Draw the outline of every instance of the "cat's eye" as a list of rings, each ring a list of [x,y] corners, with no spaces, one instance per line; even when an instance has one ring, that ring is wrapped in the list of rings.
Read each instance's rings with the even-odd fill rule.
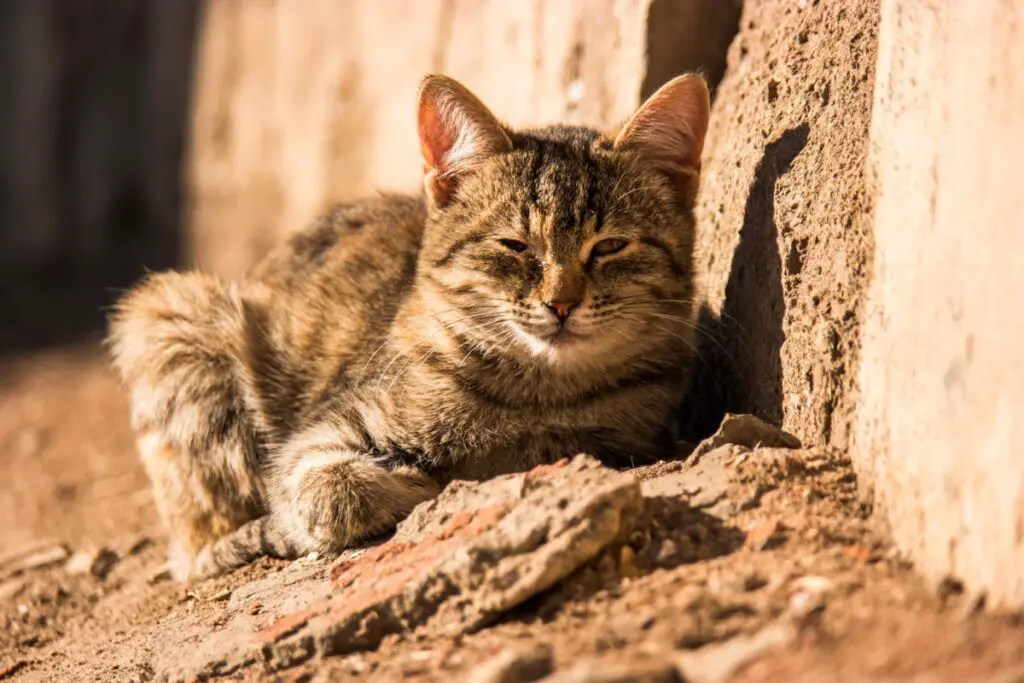
[[[598,242],[591,248],[591,258],[598,256],[607,256],[622,251],[628,244],[627,240],[615,238],[609,238]]]
[[[511,239],[500,239],[499,242],[508,249],[515,252],[523,252],[528,249],[528,245],[522,241]]]

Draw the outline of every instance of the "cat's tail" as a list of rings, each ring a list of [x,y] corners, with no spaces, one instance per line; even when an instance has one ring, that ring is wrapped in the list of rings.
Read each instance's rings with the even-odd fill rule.
[[[194,581],[218,575],[239,568],[260,557],[267,556],[281,558],[294,558],[299,551],[286,537],[278,525],[274,525],[272,515],[265,515],[242,525],[242,526],[206,545],[189,564],[186,577]]]

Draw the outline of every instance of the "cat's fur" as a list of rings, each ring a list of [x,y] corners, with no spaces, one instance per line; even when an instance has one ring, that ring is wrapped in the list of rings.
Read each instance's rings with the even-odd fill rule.
[[[614,136],[567,125],[518,132],[501,125],[475,97],[450,78],[428,77],[420,90],[419,124],[427,191],[420,197],[387,196],[342,206],[281,246],[239,282],[227,283],[202,273],[165,273],[148,277],[121,301],[112,320],[110,340],[116,365],[130,393],[133,423],[160,512],[173,537],[176,576],[183,578],[214,574],[266,553],[291,556],[316,550],[332,552],[389,529],[451,478],[482,478],[585,452],[622,465],[664,456],[672,446],[670,423],[684,393],[693,357],[693,205],[708,114],[708,90],[699,76],[683,76],[665,86]]]

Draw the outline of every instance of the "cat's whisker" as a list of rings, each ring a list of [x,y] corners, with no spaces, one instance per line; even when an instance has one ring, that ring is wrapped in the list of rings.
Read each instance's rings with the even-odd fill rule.
[[[615,203],[621,203],[626,198],[637,192],[655,192],[658,188],[652,185],[650,186],[640,186],[634,187],[620,195],[616,196]]]
[[[381,371],[377,386],[378,389],[382,387],[390,369],[399,359],[406,355],[404,351],[400,351],[388,364],[385,368]],[[444,322],[440,322],[443,329],[449,330],[461,321],[466,319],[473,320],[479,318],[481,314],[466,316],[454,321]],[[393,387],[398,377],[406,372],[416,361],[410,361],[396,374],[389,388]],[[427,340],[431,333],[427,331],[411,348],[416,348],[422,343]],[[496,320],[483,323],[486,325],[492,325],[504,322],[504,320]],[[431,351],[436,350],[437,346],[436,342],[431,342]],[[479,328],[477,325],[473,330]]]
[[[362,372],[365,373],[369,366],[379,353],[388,345],[390,341],[389,339],[385,339],[385,341],[380,344],[367,359],[362,366]],[[452,306],[441,311],[437,311],[440,313],[449,312],[462,312]],[[425,339],[426,335],[419,340],[418,344]]]
[[[700,299],[694,299],[662,298],[655,301],[643,296],[637,295],[631,295],[618,299],[624,302],[636,301],[652,305],[664,303],[671,303],[688,304],[692,306],[699,307],[705,304],[711,304],[715,305],[720,309],[713,314],[734,324],[745,336],[749,337],[750,333],[740,320],[723,309],[724,297],[704,297]],[[741,343],[747,343],[741,339]]]
[[[697,321],[679,317],[653,310],[654,306],[650,304],[646,304],[642,306],[635,305],[624,307],[634,310],[640,309],[644,312],[640,315],[647,315],[677,322],[702,335],[717,347],[728,357],[729,353],[724,343],[726,340],[713,333]]]
[[[652,323],[653,326],[665,332],[666,333],[676,337],[680,340],[692,351],[694,355],[704,366],[709,372],[713,372],[710,366],[700,353],[698,349],[691,341],[671,330]]]

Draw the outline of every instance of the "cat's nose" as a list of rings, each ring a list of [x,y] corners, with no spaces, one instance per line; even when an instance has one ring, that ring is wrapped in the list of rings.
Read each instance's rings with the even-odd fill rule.
[[[545,306],[558,318],[560,322],[564,322],[569,316],[573,308],[577,306],[579,302],[565,301],[560,301],[558,302],[545,302]]]

